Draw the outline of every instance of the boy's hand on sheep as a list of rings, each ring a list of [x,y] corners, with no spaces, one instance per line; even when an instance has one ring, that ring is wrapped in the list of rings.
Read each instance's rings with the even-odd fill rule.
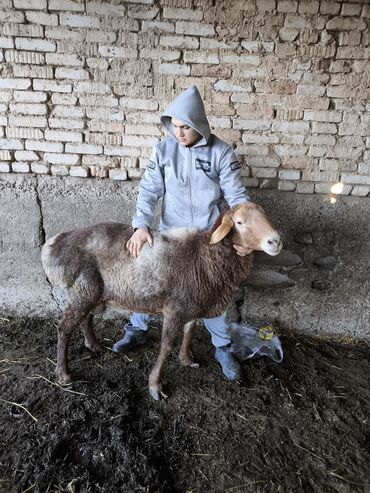
[[[247,247],[244,247],[240,245],[234,244],[233,247],[236,251],[239,256],[245,256],[251,253],[252,253],[253,250]]]
[[[152,248],[154,243],[153,238],[151,234],[147,229],[143,228],[138,228],[131,237],[126,244],[126,248],[129,250],[130,254],[133,258],[137,258],[139,255],[145,243],[148,242]]]

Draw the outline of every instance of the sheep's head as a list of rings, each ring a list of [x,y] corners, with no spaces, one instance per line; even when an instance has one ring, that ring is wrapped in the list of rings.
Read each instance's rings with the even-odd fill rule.
[[[214,226],[210,241],[211,244],[217,243],[230,233],[233,243],[240,245],[251,250],[263,251],[272,256],[279,254],[282,248],[282,243],[279,235],[267,217],[262,207],[253,203],[243,203],[232,208],[221,216]]]

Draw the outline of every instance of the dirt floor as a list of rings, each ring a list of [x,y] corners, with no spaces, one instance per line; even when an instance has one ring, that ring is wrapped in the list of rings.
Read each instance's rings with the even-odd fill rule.
[[[55,385],[53,375],[56,352],[56,322],[52,320],[0,318],[0,492],[113,492],[163,492],[168,493],[243,492],[370,492],[370,347],[363,343],[352,344],[315,339],[296,335],[280,334],[285,354],[284,362],[278,365],[266,359],[244,362],[244,380],[240,383],[225,381],[213,357],[213,350],[206,332],[202,327],[197,329],[193,342],[194,354],[202,365],[200,369],[181,368],[175,354],[168,360],[164,380],[169,399],[158,403],[151,399],[147,390],[147,378],[157,355],[160,333],[158,327],[150,330],[150,340],[145,347],[128,355],[117,355],[106,349],[95,356],[84,348],[82,336],[75,337],[70,352],[70,366],[76,379],[72,387],[62,388]],[[100,321],[95,329],[98,336],[108,348],[121,336],[113,321]]]

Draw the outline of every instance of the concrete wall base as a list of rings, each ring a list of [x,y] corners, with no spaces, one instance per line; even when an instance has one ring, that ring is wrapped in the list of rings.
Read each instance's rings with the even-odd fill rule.
[[[266,320],[288,328],[313,333],[336,334],[350,334],[359,338],[370,338],[369,313],[370,304],[369,297],[370,287],[369,264],[370,253],[369,200],[358,197],[338,196],[336,203],[331,203],[327,195],[307,195],[269,190],[254,190],[250,192],[252,199],[263,205],[273,222],[282,234],[285,251],[275,263],[268,265],[263,257],[257,260],[253,276],[238,292],[240,313],[243,320]],[[130,222],[135,207],[138,182],[113,182],[86,179],[41,176],[35,177],[0,174],[0,195],[1,199],[0,218],[0,310],[5,314],[52,316],[61,314],[56,298],[41,266],[40,249],[45,239],[59,232],[104,221]]]

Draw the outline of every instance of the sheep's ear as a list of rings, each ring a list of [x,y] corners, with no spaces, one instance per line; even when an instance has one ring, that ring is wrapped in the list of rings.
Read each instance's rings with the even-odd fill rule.
[[[230,215],[226,214],[225,214],[222,219],[221,223],[217,228],[211,235],[210,244],[214,244],[222,240],[229,232],[232,228],[234,224],[232,219],[231,219]]]

